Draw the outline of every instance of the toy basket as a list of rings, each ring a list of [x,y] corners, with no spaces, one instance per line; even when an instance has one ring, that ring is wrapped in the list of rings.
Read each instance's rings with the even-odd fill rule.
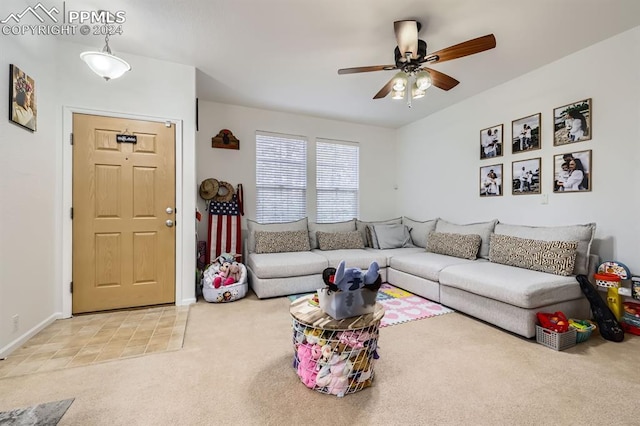
[[[207,302],[218,303],[231,302],[245,297],[248,291],[247,271],[244,264],[240,264],[241,274],[240,279],[236,283],[229,285],[223,285],[216,289],[213,282],[218,270],[218,264],[212,264],[203,272],[202,285],[202,293],[204,298]]]
[[[310,326],[293,319],[293,339],[294,357],[293,366],[302,383],[309,388],[321,393],[334,395],[341,397],[361,390],[372,385],[374,374],[374,362],[378,358],[377,349],[377,344],[379,332],[379,320],[369,326],[360,328],[344,330],[323,329]]]
[[[570,327],[576,329],[576,343],[580,343],[584,342],[589,339],[592,333],[596,328],[596,325],[589,321],[585,320],[579,320],[571,319],[570,322]],[[587,328],[572,327],[571,322],[576,322],[581,324],[587,326]]]
[[[536,324],[536,341],[541,344],[557,351],[561,351],[576,345],[577,341],[575,328],[569,328],[568,332],[560,333],[542,327]]]

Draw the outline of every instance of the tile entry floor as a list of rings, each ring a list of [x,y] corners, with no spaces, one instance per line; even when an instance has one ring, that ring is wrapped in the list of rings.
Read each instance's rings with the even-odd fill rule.
[[[41,331],[12,353],[4,360],[0,360],[0,378],[84,365],[160,352],[176,350],[182,348],[189,310],[189,306],[164,306],[132,310],[82,315],[66,319],[59,319]]]

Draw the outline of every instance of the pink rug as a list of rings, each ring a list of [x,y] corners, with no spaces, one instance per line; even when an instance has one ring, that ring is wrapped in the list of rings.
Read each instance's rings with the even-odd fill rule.
[[[454,311],[437,303],[428,300],[388,284],[382,284],[377,297],[377,301],[381,303],[385,309],[385,314],[380,323],[380,327],[384,327],[388,326],[450,313]]]

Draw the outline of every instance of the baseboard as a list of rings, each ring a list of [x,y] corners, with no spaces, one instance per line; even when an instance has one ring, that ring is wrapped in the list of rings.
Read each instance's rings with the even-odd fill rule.
[[[175,304],[177,305],[175,306],[184,306],[192,304],[194,304],[198,301],[197,300],[196,298],[186,298],[188,299],[183,299]]]
[[[4,359],[12,352],[21,346],[27,341],[56,320],[62,318],[62,313],[54,313],[49,317],[44,320],[14,340],[4,347],[0,349],[0,359]]]

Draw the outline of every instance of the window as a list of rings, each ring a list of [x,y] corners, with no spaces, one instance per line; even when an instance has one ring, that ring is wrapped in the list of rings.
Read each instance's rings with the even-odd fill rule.
[[[357,144],[318,139],[316,146],[317,179],[316,183],[317,199],[317,223],[323,223],[338,222],[358,217],[359,205],[359,148]]]
[[[307,142],[306,138],[293,136],[256,132],[256,220],[261,223],[280,223],[298,220],[306,217]]]

